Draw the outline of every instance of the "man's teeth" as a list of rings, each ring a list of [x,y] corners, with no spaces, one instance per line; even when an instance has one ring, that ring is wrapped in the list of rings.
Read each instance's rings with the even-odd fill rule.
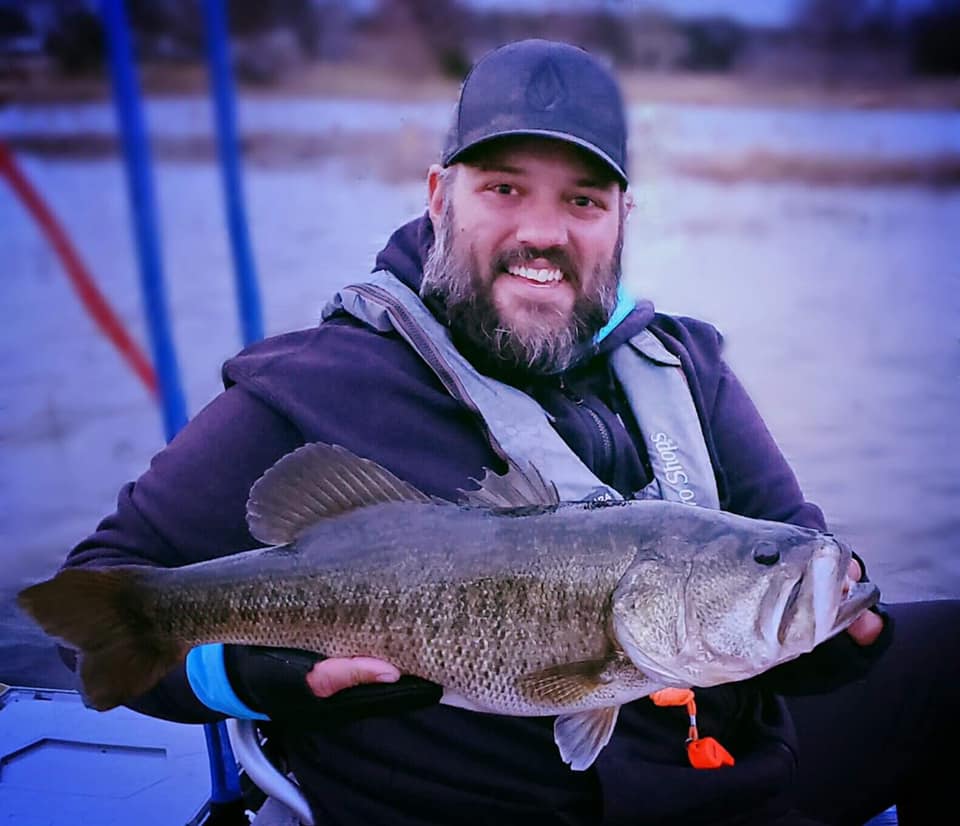
[[[544,269],[514,266],[509,268],[508,272],[513,275],[539,283],[549,283],[561,281],[563,277],[562,272],[557,269]]]

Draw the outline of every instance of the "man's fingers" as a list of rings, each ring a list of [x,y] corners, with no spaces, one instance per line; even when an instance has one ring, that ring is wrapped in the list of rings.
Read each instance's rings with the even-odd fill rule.
[[[859,582],[862,576],[861,566],[856,559],[851,558],[848,567],[848,576],[855,581]]]
[[[396,682],[400,677],[400,672],[392,665],[384,661],[370,657],[352,657],[350,658],[332,658],[317,662],[307,675],[307,682],[310,688],[317,697],[326,698],[344,689],[367,683],[385,683]]]
[[[847,628],[847,632],[856,643],[862,646],[870,645],[878,638],[883,629],[883,618],[872,611],[867,611],[862,614]]]

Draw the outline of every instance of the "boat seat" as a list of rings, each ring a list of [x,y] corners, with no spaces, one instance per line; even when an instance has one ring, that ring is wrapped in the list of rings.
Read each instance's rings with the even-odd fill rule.
[[[263,750],[261,735],[254,720],[227,719],[227,726],[232,747],[237,760],[251,781],[267,796],[268,800],[263,808],[275,811],[274,800],[287,808],[303,826],[316,826],[308,804],[299,787],[292,779],[278,769]],[[284,822],[282,817],[271,817],[271,824],[279,824]]]

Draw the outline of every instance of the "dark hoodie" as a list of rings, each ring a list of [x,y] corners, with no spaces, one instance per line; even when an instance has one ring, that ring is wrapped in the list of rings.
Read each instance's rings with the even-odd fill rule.
[[[767,798],[790,777],[793,768],[791,728],[782,703],[757,681],[698,692],[701,732],[717,736],[738,759],[738,767],[713,773],[688,768],[685,756],[686,717],[681,709],[658,709],[643,699],[623,709],[616,733],[593,770],[576,774],[563,765],[553,741],[552,720],[498,717],[436,705],[414,711],[333,722],[318,729],[280,722],[277,733],[321,823],[340,823],[595,823],[602,811],[677,812],[677,822],[697,822],[688,809],[720,814],[731,793],[743,802]],[[427,493],[452,500],[488,467],[504,471],[473,415],[450,398],[430,370],[398,335],[377,333],[348,316],[336,316],[316,327],[273,337],[249,347],[223,366],[224,392],[203,409],[153,461],[141,478],[121,489],[117,510],[71,552],[65,565],[149,564],[175,567],[255,547],[244,517],[249,488],[274,461],[307,441],[333,442],[374,460]],[[555,419],[555,428],[595,474],[627,497],[650,482],[650,463],[608,365],[608,352],[646,327],[680,359],[698,410],[724,510],[823,529],[822,512],[804,500],[794,476],[745,391],[721,358],[721,336],[705,322],[656,314],[650,302],[641,302],[615,329],[562,376],[534,379],[524,387]],[[376,269],[387,269],[416,291],[433,234],[426,215],[400,228],[377,258]],[[195,698],[180,668],[132,706],[148,714],[190,723],[218,719]],[[802,658],[785,682],[820,672],[813,658]],[[280,717],[269,688],[257,692],[262,711]]]

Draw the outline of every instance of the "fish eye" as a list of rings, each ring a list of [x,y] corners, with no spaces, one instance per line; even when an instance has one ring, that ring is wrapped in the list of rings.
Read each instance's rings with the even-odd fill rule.
[[[772,545],[765,543],[756,547],[753,551],[753,559],[759,564],[766,566],[771,566],[777,563],[780,559],[780,552]]]

